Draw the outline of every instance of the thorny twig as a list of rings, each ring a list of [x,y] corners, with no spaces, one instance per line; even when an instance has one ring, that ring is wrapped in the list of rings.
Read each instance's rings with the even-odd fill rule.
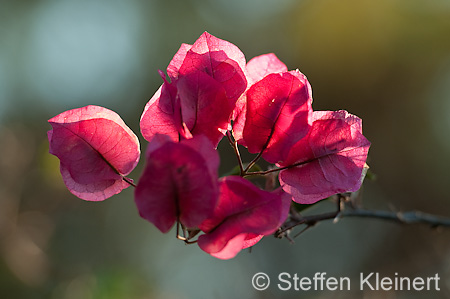
[[[278,238],[285,238],[292,242],[294,242],[288,233],[295,227],[303,224],[307,226],[299,233],[294,236],[294,238],[305,231],[307,229],[322,221],[334,219],[335,222],[342,218],[349,217],[370,218],[390,221],[402,224],[429,224],[432,228],[441,227],[450,227],[450,218],[442,217],[418,211],[412,211],[402,212],[378,210],[369,210],[355,206],[350,200],[350,196],[347,194],[337,194],[337,210],[333,212],[324,213],[316,215],[303,216],[293,208],[291,210],[290,216],[286,222],[273,235]]]

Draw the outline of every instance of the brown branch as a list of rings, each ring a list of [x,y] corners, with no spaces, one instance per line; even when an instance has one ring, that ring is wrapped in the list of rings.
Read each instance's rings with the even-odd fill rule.
[[[286,237],[289,241],[293,240],[288,236],[291,229],[302,224],[306,225],[306,229],[303,230],[298,234],[295,237],[307,229],[322,221],[334,219],[335,223],[339,219],[347,217],[368,218],[390,221],[400,224],[424,224],[429,225],[434,228],[437,227],[446,227],[450,228],[450,218],[439,216],[418,211],[397,212],[393,211],[375,210],[371,210],[360,208],[355,208],[341,209],[342,197],[338,201],[338,207],[337,211],[315,215],[303,216],[299,215],[299,213],[291,211],[290,217],[274,235],[278,238]]]
[[[428,224],[434,227],[450,227],[450,218],[443,217],[418,211],[398,212],[392,212],[388,211],[376,210],[357,209],[355,210],[343,211],[339,217],[349,217],[372,218],[393,221],[402,224]]]

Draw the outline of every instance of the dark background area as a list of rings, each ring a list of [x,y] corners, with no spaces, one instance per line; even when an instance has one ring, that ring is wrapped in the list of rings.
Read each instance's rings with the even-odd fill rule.
[[[363,118],[364,135],[372,142],[368,162],[378,179],[364,183],[363,203],[366,208],[390,210],[417,210],[449,217],[450,115],[450,3],[445,0],[422,1],[416,0],[342,1],[324,0],[270,0],[102,1],[72,0],[4,1],[0,2],[0,298],[274,298],[297,298],[301,296],[317,298],[450,298],[450,231],[417,225],[409,226],[364,219],[343,219],[336,224],[324,222],[299,237],[293,246],[285,240],[265,238],[249,253],[245,250],[232,260],[223,261],[210,257],[195,245],[187,246],[175,239],[175,231],[165,235],[138,216],[131,188],[101,203],[84,202],[67,191],[60,176],[57,159],[48,154],[47,120],[66,110],[92,104],[104,106],[117,112],[139,137],[144,151],[146,144],[139,132],[139,119],[145,104],[162,82],[156,70],[164,70],[182,42],[192,43],[205,31],[236,44],[249,60],[256,55],[273,52],[291,69],[300,69],[312,84],[315,110],[346,110]],[[441,276],[440,292],[359,292],[357,283],[361,273],[379,272],[381,276]],[[311,277],[317,272],[327,272],[327,276],[352,278],[352,291],[279,292],[275,284],[280,271]],[[265,292],[256,292],[251,285],[251,277],[260,270],[272,277],[272,285]],[[236,165],[231,152],[223,153],[221,169],[224,173]],[[325,202],[308,213],[314,213],[335,208]],[[138,180],[144,159],[130,176]]]

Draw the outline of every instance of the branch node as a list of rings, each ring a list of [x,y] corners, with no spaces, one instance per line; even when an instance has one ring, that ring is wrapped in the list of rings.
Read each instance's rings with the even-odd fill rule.
[[[336,216],[333,220],[333,224],[336,224],[338,221],[339,223],[339,221],[342,217],[342,213],[340,212],[338,212]]]

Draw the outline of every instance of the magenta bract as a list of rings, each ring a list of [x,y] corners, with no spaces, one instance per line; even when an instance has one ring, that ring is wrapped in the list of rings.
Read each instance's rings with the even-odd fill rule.
[[[264,54],[253,58],[247,63],[246,68],[247,80],[248,82],[247,89],[251,87],[255,83],[271,73],[276,73],[287,72],[288,70],[285,64],[280,61],[273,53],[268,54]],[[233,127],[233,134],[236,140],[241,144],[245,146],[245,142],[242,138],[243,130],[245,124],[247,99],[245,93],[238,99],[236,103],[236,107],[233,113],[233,118],[234,122]]]
[[[181,77],[177,82],[178,94],[180,101],[183,121],[193,136],[198,135],[205,135],[216,146],[221,139],[228,128],[230,120],[230,116],[235,106],[235,100],[231,101],[227,98],[225,90],[221,84],[203,72],[197,72],[192,74]],[[219,109],[216,107],[222,107]]]
[[[246,179],[236,176],[229,176],[220,179],[219,184],[219,201],[213,215],[202,223],[199,228],[206,233],[198,238],[198,244],[201,249],[216,257],[226,259],[234,256],[245,247],[253,244],[245,242],[260,235],[268,235],[273,233],[284,221],[287,217],[291,200],[290,196],[281,190],[270,192],[259,189]]]
[[[238,98],[246,89],[247,83],[244,71],[245,67],[245,58],[242,52],[234,45],[226,41],[217,38],[205,32],[192,46],[183,44],[170,63],[167,70],[171,83],[165,81],[160,89],[147,104],[141,119],[141,131],[145,139],[150,141],[154,134],[167,134],[177,141],[179,127],[185,127],[194,135],[206,135],[216,147],[229,127],[230,119]]]
[[[251,86],[246,93],[247,100],[246,119],[243,131],[243,139],[245,144],[248,148],[249,152],[254,153],[263,152],[262,157],[269,162],[274,163],[282,161],[287,155],[289,150],[294,143],[306,135],[310,127],[312,110],[311,104],[312,100],[307,81],[305,76],[298,71],[291,71],[282,73],[270,74]]]
[[[179,127],[181,127],[181,119],[178,124],[175,120],[182,118],[175,115],[181,113],[181,111],[176,109],[175,102],[177,90],[174,86],[168,83],[164,83],[157,91],[146,105],[140,121],[140,125],[141,133],[148,142],[157,134],[163,134],[169,136],[174,140],[178,140],[179,136]]]
[[[265,235],[260,235],[252,233],[248,233],[243,243],[243,245],[242,249],[245,249],[253,246],[261,240],[264,236]]]
[[[49,121],[53,129],[48,132],[49,152],[60,159],[60,168],[63,179],[70,192],[82,199],[92,201],[101,201],[119,192],[131,185],[124,180],[124,176],[130,173],[138,163],[140,154],[139,141],[135,135],[115,112],[99,106],[86,106],[86,107],[70,110],[53,117]]]
[[[361,119],[344,111],[318,111],[313,114],[313,123],[308,135],[294,145],[290,151],[288,157],[280,166],[294,166],[280,172],[279,176],[280,182],[284,190],[293,196],[294,201],[304,204],[310,204],[337,193],[355,191],[359,189],[362,182],[362,175],[367,156],[370,143],[362,134],[362,124]]]
[[[278,73],[287,72],[288,70],[287,66],[282,62],[278,58],[275,54],[271,53],[267,54],[264,54],[253,58],[247,63],[246,68],[248,77],[249,85],[251,85],[262,79],[266,76],[273,73]]]
[[[236,100],[245,91],[247,84],[246,78],[244,71],[246,64],[245,56],[240,49],[231,43],[213,36],[205,31],[187,52],[183,61],[178,70],[178,78],[198,71],[206,73],[220,83],[226,91],[227,97]]]
[[[190,229],[196,227],[204,220],[212,214],[218,200],[217,177],[217,171],[219,164],[218,154],[209,140],[204,136],[199,136],[178,142],[174,142],[157,134],[150,143],[147,155],[147,164],[135,190],[135,200],[140,216],[151,222],[163,233],[168,232],[175,222],[179,222]]]

